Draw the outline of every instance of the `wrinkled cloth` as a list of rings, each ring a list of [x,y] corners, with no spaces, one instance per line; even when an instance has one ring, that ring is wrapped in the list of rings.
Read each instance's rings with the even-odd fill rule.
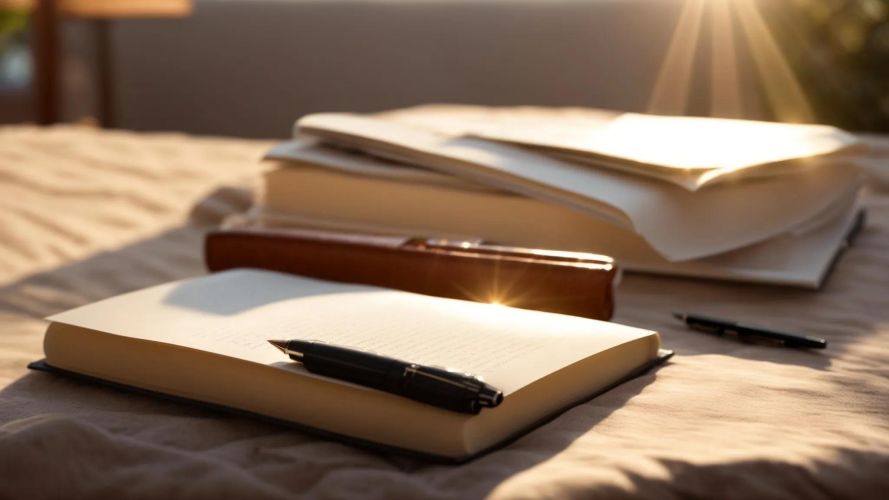
[[[381,455],[257,421],[105,388],[26,369],[26,363],[40,358],[47,315],[119,293],[203,273],[202,238],[207,229],[250,206],[262,167],[259,159],[270,142],[97,130],[78,126],[0,128],[0,498],[287,498],[297,495],[326,498],[525,498],[711,497],[730,498],[880,498],[889,485],[889,189],[871,185],[865,198],[870,219],[821,292],[627,274],[619,288],[616,321],[661,331],[664,345],[678,352],[670,363],[569,411],[504,448],[461,466],[438,465],[403,457]],[[671,318],[671,311],[691,311],[752,321],[826,338],[830,348],[820,352],[749,345],[693,332]],[[874,170],[889,169],[888,146],[875,152]]]

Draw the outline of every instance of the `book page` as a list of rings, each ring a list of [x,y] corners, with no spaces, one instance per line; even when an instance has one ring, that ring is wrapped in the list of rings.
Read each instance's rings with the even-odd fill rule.
[[[560,123],[556,120],[545,120],[532,124],[499,123],[486,129],[477,129],[477,134],[509,141],[534,144],[629,161],[654,168],[667,168],[681,171],[718,169],[732,171],[777,162],[837,152],[857,144],[858,140],[852,135],[830,126],[792,124],[745,120],[676,116],[661,116],[626,113],[602,126],[593,128]]]
[[[49,317],[53,321],[119,335],[173,344],[309,374],[266,341],[270,339],[317,340],[370,351],[412,362],[454,368],[481,376],[507,394],[568,365],[609,348],[644,337],[656,337],[656,332],[582,318],[408,293],[367,286],[341,284],[264,271],[243,269],[162,285],[108,299]]]
[[[669,261],[682,261],[710,256],[753,244],[784,233],[805,222],[857,189],[862,175],[852,164],[830,163],[811,168],[805,175],[776,177],[745,182],[721,184],[695,192],[657,180],[606,169],[595,169],[554,159],[515,147],[473,138],[448,136],[392,122],[347,114],[327,113],[307,116],[298,122],[300,133],[321,137],[380,155],[423,166],[578,210],[615,224],[621,218],[626,221],[622,226],[639,234],[660,254]]]
[[[666,181],[692,191],[731,179],[777,175],[804,168],[813,162],[793,162],[827,155],[826,161],[835,161],[836,154],[855,153],[864,148],[855,136],[830,126],[700,117],[650,115],[613,112],[584,108],[511,107],[500,108],[460,105],[423,105],[374,115],[383,119],[453,135],[468,135],[537,149],[551,155],[594,167],[615,169]]]
[[[319,146],[317,140],[309,138],[298,138],[294,140],[280,143],[267,152],[263,159],[270,160],[279,160],[298,164],[321,165],[350,174],[396,179],[410,182],[443,186],[468,190],[495,191],[492,188],[456,177],[417,167],[397,164],[391,161],[379,159],[358,152]]]
[[[720,183],[731,181],[746,180],[804,173],[810,169],[831,162],[849,162],[847,157],[830,155],[821,157],[770,164],[761,168],[747,167],[735,170],[727,169],[707,169],[684,171],[677,169],[653,169],[645,165],[605,158],[601,158],[555,149],[544,149],[540,152],[565,161],[596,168],[605,168],[665,181],[693,192],[705,187]]]

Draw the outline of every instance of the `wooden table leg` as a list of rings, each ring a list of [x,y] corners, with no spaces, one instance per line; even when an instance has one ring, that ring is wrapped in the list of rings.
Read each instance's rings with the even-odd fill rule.
[[[35,8],[32,27],[33,58],[35,71],[34,92],[37,122],[42,125],[49,125],[57,122],[59,118],[59,98],[58,65],[59,61],[58,24],[58,8],[56,0],[38,0]]]

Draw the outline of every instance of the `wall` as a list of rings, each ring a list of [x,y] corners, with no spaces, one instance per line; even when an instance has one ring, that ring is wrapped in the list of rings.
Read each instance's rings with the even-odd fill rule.
[[[625,110],[645,111],[683,4],[683,0],[417,0],[409,1],[287,0],[199,0],[193,17],[182,20],[138,20],[114,22],[115,106],[120,126],[143,130],[180,130],[197,133],[261,137],[287,137],[294,118],[313,111],[371,111],[428,102],[459,102],[493,104],[583,105]],[[749,116],[764,116],[754,95]],[[696,91],[690,111],[707,96]]]

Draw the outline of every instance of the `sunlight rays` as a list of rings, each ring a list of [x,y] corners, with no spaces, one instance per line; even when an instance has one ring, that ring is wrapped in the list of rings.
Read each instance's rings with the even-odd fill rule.
[[[809,123],[814,121],[814,115],[803,90],[773,37],[753,0],[734,0],[734,5],[747,40],[768,100],[777,118],[782,121]]]
[[[714,1],[711,6],[711,34],[712,40],[711,63],[711,86],[710,93],[711,113],[720,117],[733,118],[742,118],[744,114],[741,93],[741,89],[735,40],[734,26],[732,22],[730,7],[726,1]]]
[[[745,106],[745,95],[742,91],[742,78],[737,37],[742,36],[755,68],[754,80],[759,82],[761,96],[769,105],[775,119],[788,122],[815,122],[815,117],[804,91],[766,24],[755,0],[686,0],[684,4],[649,101],[648,112],[659,114],[684,115],[690,112],[690,95],[695,75],[694,67],[698,50],[709,50],[709,115],[736,118],[744,117],[745,110],[756,106]],[[709,43],[705,45],[701,34],[709,27]]]
[[[684,114],[687,109],[689,92],[695,56],[697,49],[705,0],[687,0],[684,6],[649,102],[648,111],[652,113],[678,115]]]

